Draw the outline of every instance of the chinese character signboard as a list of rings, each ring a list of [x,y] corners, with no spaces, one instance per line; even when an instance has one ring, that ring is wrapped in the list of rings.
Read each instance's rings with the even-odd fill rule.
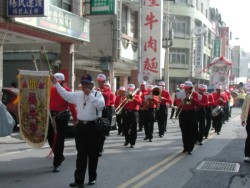
[[[142,1],[142,19],[141,23],[142,49],[142,69],[141,71],[142,77],[152,77],[155,79],[161,79],[162,71],[161,72],[162,64],[161,66],[162,38],[162,31],[163,9],[163,4],[162,0],[146,0]]]
[[[201,77],[201,73],[200,72],[202,71],[203,67],[203,42],[204,38],[203,40],[203,35],[198,35],[196,38],[196,44],[195,59],[195,77]]]
[[[227,57],[228,53],[227,48],[228,50],[227,46],[229,45],[229,27],[222,27],[220,31],[220,38],[222,39],[222,43],[221,56],[226,57]]]
[[[114,14],[114,10],[115,4],[114,0],[91,0],[91,14]]]
[[[48,16],[48,8],[49,10],[48,0],[7,0],[7,16],[10,17],[44,17]]]
[[[37,18],[33,17],[21,18],[15,18],[15,21],[20,23],[38,28],[52,32],[70,37],[75,38],[75,39],[89,42],[90,41],[89,30],[89,20],[85,18],[80,17],[70,12],[61,9],[55,6],[51,5],[49,5],[49,12],[48,17],[43,17]]]

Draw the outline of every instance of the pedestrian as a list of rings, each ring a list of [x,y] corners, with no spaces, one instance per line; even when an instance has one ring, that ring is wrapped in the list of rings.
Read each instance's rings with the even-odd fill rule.
[[[243,104],[243,103],[246,96],[246,94],[244,90],[240,89],[239,92],[239,94],[237,98],[238,98],[239,106],[241,109]]]
[[[249,110],[250,108],[250,96],[248,93],[248,96],[247,94],[243,103],[242,108],[241,118],[242,126],[246,126],[246,130],[247,136],[245,143],[245,147],[244,152],[245,156],[244,161],[249,162],[250,162],[250,114],[249,116],[250,112]]]
[[[1,102],[1,99],[0,102],[0,137],[10,136],[9,135],[13,132],[14,124],[15,126],[15,121],[11,115],[7,110],[6,106]]]
[[[146,82],[142,80],[141,82],[140,80],[140,88],[136,94],[140,96],[142,100],[142,104],[140,105],[139,112],[138,128],[138,130],[136,131],[141,132],[143,130],[145,122],[146,110],[147,106],[145,102],[144,101],[144,95],[147,95],[148,93],[147,89],[146,88]]]
[[[186,97],[182,99],[180,106],[181,110],[180,109],[179,120],[179,125],[182,133],[183,149],[182,153],[187,153],[191,156],[194,146],[195,142],[197,138],[198,127],[197,118],[196,107],[198,106],[199,102],[198,97],[198,93],[194,91],[194,87],[192,83],[193,82],[187,81],[184,84],[185,96]]]
[[[198,127],[197,144],[199,145],[203,145],[202,140],[203,142],[203,138],[205,127],[205,121],[206,113],[205,109],[208,105],[208,97],[205,93],[204,95],[205,90],[206,92],[207,86],[203,84],[199,84],[198,89],[198,95],[199,103],[196,109],[197,115]]]
[[[49,120],[48,137],[48,142],[54,154],[53,163],[53,172],[60,172],[59,167],[64,160],[65,160],[65,156],[63,155],[66,130],[68,125],[68,121],[70,116],[69,108],[75,125],[77,122],[77,118],[76,114],[75,105],[69,103],[61,97],[57,90],[55,86],[53,86],[52,88],[51,86],[50,103],[50,113],[52,117],[53,121]],[[60,73],[59,73],[54,74],[54,75],[61,87],[65,88],[66,92],[71,90],[67,87],[63,86],[65,79],[65,78],[64,74]],[[56,137],[53,136],[56,135]]]
[[[126,97],[126,88],[124,86],[120,86],[119,90],[118,91],[116,96],[114,105],[116,113],[116,121],[118,128],[118,135],[122,134],[124,137],[124,127],[123,123],[124,119],[124,110],[123,106],[125,105]]]
[[[101,92],[93,90],[94,84],[92,78],[89,74],[84,74],[81,80],[82,91],[74,92],[68,92],[58,83],[56,78],[52,75],[51,79],[56,88],[58,93],[66,100],[71,103],[75,104],[77,109],[77,116],[78,122],[75,128],[75,142],[77,151],[76,168],[74,175],[74,182],[69,184],[70,187],[77,187],[82,188],[84,184],[85,175],[87,167],[88,166],[89,181],[88,185],[92,185],[96,183],[98,158],[100,134],[95,131],[95,125],[97,117],[101,117],[101,114],[105,104],[103,96]]]
[[[149,142],[152,142],[153,140],[154,125],[155,119],[156,108],[159,101],[157,100],[159,100],[158,96],[153,95],[153,90],[154,86],[152,85],[148,85],[147,89],[148,93],[147,95],[144,95],[144,104],[146,101],[147,105],[147,109],[145,109],[145,116],[143,117],[144,121],[144,124],[145,136],[144,140],[149,140]]]
[[[112,115],[111,108],[111,104],[112,96],[111,89],[107,87],[105,87],[106,80],[106,76],[103,74],[99,74],[98,73],[97,78],[98,87],[94,89],[101,92],[104,98],[105,102],[105,106],[102,111],[102,116],[103,118],[107,118],[110,122],[111,124]],[[104,143],[106,139],[106,135],[107,137],[109,134],[109,132],[103,132],[100,134],[99,147],[99,156],[102,156],[102,154],[104,150]]]
[[[226,99],[222,92],[222,88],[221,86],[217,86],[216,89],[216,91],[212,93],[212,95],[214,99],[213,108],[212,106],[212,111],[215,111],[217,109],[222,109],[226,104]],[[213,115],[212,122],[213,126],[215,130],[215,134],[216,132],[218,136],[219,135],[222,127],[223,115],[223,110],[219,111],[214,117]]]
[[[165,82],[161,81],[158,83],[158,87],[159,87],[161,91],[159,95],[158,109],[156,109],[156,115],[158,124],[159,132],[159,137],[163,137],[165,132],[167,131],[167,126],[168,112],[169,104],[172,107],[173,104],[171,99],[170,96],[169,92],[165,89]]]
[[[126,96],[127,97],[126,104],[124,107],[125,111],[124,120],[124,131],[125,141],[124,146],[126,146],[129,144],[130,144],[130,148],[134,148],[135,142],[136,144],[137,134],[137,127],[139,106],[141,105],[141,97],[137,94],[136,93],[134,84],[129,84],[127,87],[127,92],[128,92]]]
[[[207,86],[206,89],[204,93],[206,96],[207,94],[208,99],[208,103],[206,107],[205,106],[206,115],[205,119],[206,119],[205,123],[204,134],[205,139],[207,139],[210,131],[212,120],[212,106],[214,102],[214,98],[213,98],[212,94],[208,93],[207,90]]]

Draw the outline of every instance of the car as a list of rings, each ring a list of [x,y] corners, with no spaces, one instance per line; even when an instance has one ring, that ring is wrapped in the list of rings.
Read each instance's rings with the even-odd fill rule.
[[[15,122],[14,130],[17,129],[17,126],[19,122],[18,113],[18,93],[19,93],[18,89],[14,88],[2,88],[2,94],[3,92],[2,99],[2,103],[6,106],[8,111],[12,116],[14,118]]]

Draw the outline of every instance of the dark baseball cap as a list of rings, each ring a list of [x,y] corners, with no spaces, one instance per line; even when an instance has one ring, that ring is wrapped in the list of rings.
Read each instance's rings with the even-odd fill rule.
[[[88,74],[86,74],[82,76],[81,79],[80,83],[83,84],[88,84],[92,83],[93,85],[93,82],[92,77]]]

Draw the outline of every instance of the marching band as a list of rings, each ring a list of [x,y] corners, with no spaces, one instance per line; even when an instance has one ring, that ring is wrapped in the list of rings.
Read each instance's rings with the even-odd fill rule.
[[[199,84],[197,88],[190,81],[186,81],[178,86],[170,98],[169,92],[165,88],[165,84],[162,80],[156,85],[146,85],[146,82],[142,81],[139,88],[136,91],[134,84],[129,84],[127,89],[123,86],[120,87],[115,98],[115,105],[116,121],[118,128],[118,135],[122,134],[125,138],[124,146],[130,145],[131,149],[134,147],[137,137],[137,123],[139,132],[144,129],[145,136],[143,140],[151,142],[153,141],[154,123],[157,122],[159,131],[159,137],[163,137],[167,130],[168,108],[172,108],[170,117],[174,124],[176,120],[179,120],[179,124],[182,135],[183,147],[183,153],[192,154],[193,149],[195,144],[202,145],[203,139],[207,139],[211,130],[215,129],[215,133],[220,134],[224,116],[228,118],[230,117],[230,112],[226,107],[229,103],[232,97],[229,92],[225,91],[222,92],[221,86],[216,87],[215,93],[207,93],[207,86],[204,84]],[[214,127],[211,129],[211,124]]]

